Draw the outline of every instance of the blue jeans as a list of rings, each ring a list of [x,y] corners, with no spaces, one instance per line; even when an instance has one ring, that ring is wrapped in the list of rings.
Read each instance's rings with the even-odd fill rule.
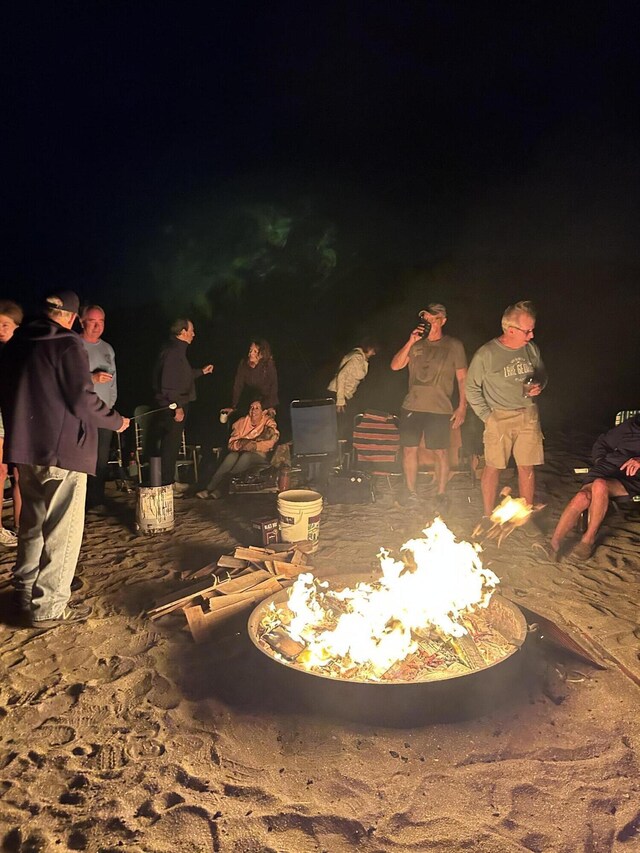
[[[207,485],[207,491],[213,491],[228,477],[236,476],[246,472],[253,468],[265,467],[268,463],[266,454],[257,452],[247,451],[230,451],[224,459]]]
[[[33,621],[59,618],[71,597],[70,587],[76,570],[84,527],[87,475],[53,466],[42,466],[18,464],[23,502],[18,538],[17,558],[13,571],[13,582],[23,607],[30,610]]]

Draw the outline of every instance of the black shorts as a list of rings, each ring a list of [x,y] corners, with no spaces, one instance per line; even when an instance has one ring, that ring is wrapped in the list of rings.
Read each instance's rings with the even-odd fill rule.
[[[402,447],[417,447],[420,443],[421,438],[424,433],[425,445],[430,450],[448,449],[450,445],[450,421],[451,415],[447,414],[416,412],[402,409],[399,428],[400,432],[400,443]]]

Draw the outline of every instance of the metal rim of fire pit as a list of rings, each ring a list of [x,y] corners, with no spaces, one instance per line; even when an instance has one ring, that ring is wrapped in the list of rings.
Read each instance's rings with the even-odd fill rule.
[[[471,675],[490,669],[504,662],[519,650],[523,644],[527,634],[527,625],[524,615],[515,604],[497,593],[493,593],[487,611],[492,617],[492,626],[498,630],[511,645],[509,652],[495,661],[467,672],[437,673],[429,672],[427,677],[408,680],[398,679],[378,680],[328,675],[322,672],[311,670],[277,655],[271,647],[260,639],[259,627],[272,602],[277,607],[285,603],[289,597],[290,586],[272,595],[258,604],[252,612],[248,620],[248,631],[250,639],[259,651],[272,661],[301,673],[325,679],[332,682],[374,685],[404,685],[438,683]],[[363,574],[349,574],[326,578],[332,590],[341,590],[363,582],[370,583],[376,580],[375,576]]]

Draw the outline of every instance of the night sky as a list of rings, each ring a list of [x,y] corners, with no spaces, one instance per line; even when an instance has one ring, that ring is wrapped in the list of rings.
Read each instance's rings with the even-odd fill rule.
[[[200,332],[190,352],[194,362],[214,360],[217,373],[201,394],[201,410],[228,403],[230,379],[249,336],[258,332],[272,340],[286,399],[320,390],[342,352],[367,331],[381,337],[386,349],[372,369],[366,392],[374,402],[395,406],[407,380],[388,372],[388,358],[403,343],[425,301],[445,301],[450,312],[448,331],[464,341],[468,355],[499,331],[499,317],[508,302],[531,297],[539,306],[538,339],[552,379],[541,405],[546,424],[598,432],[618,409],[640,405],[637,332],[640,309],[638,12],[636,3],[527,4],[447,2],[238,3],[78,2],[17,3],[3,22],[3,294],[31,307],[50,288],[69,286],[108,309],[107,334],[118,355],[124,405],[142,401],[151,363],[171,314],[188,310]]]

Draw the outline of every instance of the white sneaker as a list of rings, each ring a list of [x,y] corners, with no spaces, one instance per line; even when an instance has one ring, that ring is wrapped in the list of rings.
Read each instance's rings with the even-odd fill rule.
[[[0,544],[1,544],[7,547],[17,547],[18,542],[16,533],[6,528],[0,527]]]

